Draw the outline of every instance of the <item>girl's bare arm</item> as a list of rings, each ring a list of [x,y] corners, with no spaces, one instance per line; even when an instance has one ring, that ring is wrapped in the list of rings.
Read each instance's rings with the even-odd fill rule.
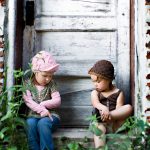
[[[110,115],[109,109],[104,105],[99,102],[98,93],[95,89],[94,91],[92,91],[91,95],[91,99],[93,107],[97,108],[99,111],[100,109],[101,117],[105,119],[103,120],[107,120],[109,117],[109,113]]]
[[[116,109],[119,108],[119,107],[124,105],[125,99],[123,92],[121,92],[118,97],[117,99],[116,108]]]

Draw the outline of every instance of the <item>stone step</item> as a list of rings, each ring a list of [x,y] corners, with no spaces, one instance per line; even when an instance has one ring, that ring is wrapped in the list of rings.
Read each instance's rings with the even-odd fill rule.
[[[67,145],[69,143],[73,142],[77,142],[81,144],[85,147],[89,147],[94,148],[93,134],[87,129],[85,128],[61,128],[57,130],[53,135],[53,137],[55,145],[57,148],[59,150],[63,147]]]
[[[53,135],[54,142],[55,144],[56,150],[67,150],[62,148],[65,146],[67,146],[68,143],[75,142],[82,144],[85,148],[90,148],[94,149],[94,142],[93,135],[88,129],[84,128],[61,128],[57,130]],[[122,139],[120,137],[121,135],[125,135],[127,133],[120,133],[119,137],[117,137],[114,139],[114,137],[107,137],[107,142],[110,141],[112,141],[112,139],[119,142],[121,143]]]

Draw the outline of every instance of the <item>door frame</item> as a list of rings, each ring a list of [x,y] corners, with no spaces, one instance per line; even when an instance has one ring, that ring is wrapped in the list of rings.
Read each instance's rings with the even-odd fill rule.
[[[130,20],[129,24],[130,30],[129,39],[130,39],[129,43],[130,49],[130,81],[131,97],[131,103],[134,107],[135,103],[135,0],[130,0]],[[24,5],[24,1],[17,0],[17,16],[16,21],[17,19],[16,30],[16,40],[15,44],[16,48],[15,54],[14,58],[15,56],[15,69],[18,69],[22,67],[23,53],[23,32],[25,25],[25,23],[23,19],[24,17],[24,11],[23,11],[25,6]]]
[[[16,20],[16,32],[15,45],[14,60],[14,69],[18,69],[22,68],[23,51],[23,32],[25,24],[23,17],[24,19],[24,2],[21,0],[17,0],[17,4],[16,5],[17,9]]]
[[[135,0],[130,0],[130,81],[131,97],[131,103],[134,108],[135,102]]]

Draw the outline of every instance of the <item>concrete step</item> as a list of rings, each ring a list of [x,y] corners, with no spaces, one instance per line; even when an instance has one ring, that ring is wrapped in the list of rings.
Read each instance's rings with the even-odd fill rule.
[[[67,150],[69,149],[64,149],[65,146],[67,146],[67,144],[73,142],[77,142],[84,146],[86,148],[92,148],[94,150],[94,142],[93,135],[88,129],[84,128],[61,128],[57,130],[53,135],[55,145],[56,149],[57,150]],[[122,140],[120,137],[121,135],[125,135],[127,133],[123,133],[119,135],[117,135],[119,136],[115,138],[113,137],[107,137],[107,142],[110,141],[116,141],[122,143],[123,138]]]
[[[81,144],[85,147],[89,147],[94,148],[93,134],[87,129],[85,128],[61,128],[57,130],[53,135],[55,146],[56,146],[58,150],[62,150],[60,149],[68,144],[68,143],[73,142],[77,142]]]

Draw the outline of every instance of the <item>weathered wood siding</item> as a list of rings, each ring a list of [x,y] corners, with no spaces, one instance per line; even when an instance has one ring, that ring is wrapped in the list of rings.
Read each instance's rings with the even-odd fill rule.
[[[94,62],[100,59],[110,59],[114,61],[116,61],[116,56],[117,58],[116,51],[116,33],[114,32],[90,32],[86,31],[88,32],[43,32],[37,33],[35,47],[38,49],[35,51],[42,49],[50,51],[56,58],[59,62],[61,66],[58,75],[82,76],[86,77],[88,76],[87,72],[89,68],[93,65]]]
[[[90,0],[86,1],[78,0],[35,0],[35,22],[34,27],[26,27],[24,35],[24,57],[24,68],[27,68],[27,63],[34,54],[41,50],[50,51],[54,56],[60,65],[60,70],[56,74],[56,78],[62,97],[62,105],[60,109],[60,112],[62,120],[62,125],[69,126],[81,126],[88,125],[87,117],[91,115],[91,108],[90,93],[93,86],[89,77],[88,72],[89,68],[98,60],[103,59],[111,60],[115,67],[117,85],[125,91],[128,100],[130,95],[129,80],[129,31],[129,1],[123,0]]]

